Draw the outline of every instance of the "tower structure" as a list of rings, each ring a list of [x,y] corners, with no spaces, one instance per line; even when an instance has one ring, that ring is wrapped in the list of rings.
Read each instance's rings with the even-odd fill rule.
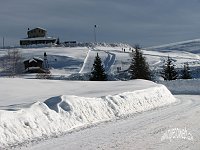
[[[46,52],[44,52],[44,56],[43,69],[48,70],[49,70],[49,66]]]

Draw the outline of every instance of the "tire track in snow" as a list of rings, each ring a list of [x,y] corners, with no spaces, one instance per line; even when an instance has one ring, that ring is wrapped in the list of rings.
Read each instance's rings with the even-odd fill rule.
[[[89,50],[83,64],[81,70],[80,69],[79,73],[83,73],[84,69],[85,68],[88,61],[88,59],[90,55],[91,50]]]
[[[105,70],[106,72],[110,72],[111,70],[112,65],[114,64],[116,59],[116,55],[114,53],[106,52],[107,54],[107,56],[105,60],[104,59],[104,64]]]
[[[108,52],[101,50],[93,48],[92,50],[89,50],[87,55],[82,66],[81,71],[80,69],[79,73],[86,73],[90,71],[91,71],[91,69],[93,65],[94,60],[96,56],[97,51],[98,52],[101,52],[103,56],[106,55],[108,56],[100,58],[105,61],[103,61],[105,71],[108,72],[110,71],[112,66],[115,62],[116,58],[116,55],[113,53]]]

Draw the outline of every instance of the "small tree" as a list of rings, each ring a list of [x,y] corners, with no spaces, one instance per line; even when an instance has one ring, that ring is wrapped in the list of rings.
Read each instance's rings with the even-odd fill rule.
[[[163,79],[166,80],[176,80],[178,78],[178,74],[176,70],[175,71],[175,66],[172,61],[172,60],[168,55],[168,58],[166,62],[163,67],[163,70],[161,72],[161,77],[165,78]]]
[[[189,64],[187,62],[186,64],[185,62],[184,67],[182,71],[182,75],[181,78],[184,79],[191,79],[192,78],[190,72]]]
[[[23,65],[22,58],[20,51],[16,49],[12,50],[8,50],[6,56],[5,54],[2,58],[2,62],[4,73],[9,76],[14,76],[22,73],[24,69]]]
[[[107,80],[107,76],[105,72],[105,70],[102,64],[101,58],[99,56],[97,52],[97,56],[95,58],[92,70],[90,77],[90,80],[93,81],[105,81]]]
[[[131,64],[129,68],[129,71],[131,75],[131,79],[142,79],[151,80],[151,72],[149,68],[149,66],[147,62],[145,56],[144,58],[143,54],[140,49],[139,45],[135,45],[135,51],[132,51],[131,55],[132,59]]]

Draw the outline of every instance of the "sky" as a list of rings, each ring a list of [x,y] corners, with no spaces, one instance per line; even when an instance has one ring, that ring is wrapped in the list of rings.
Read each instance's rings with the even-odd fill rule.
[[[54,1],[46,0],[0,0],[0,48],[3,44],[3,36],[4,38],[5,46],[19,45],[19,40],[27,37],[27,30],[28,28],[32,29],[36,27],[41,27],[46,29],[48,33],[48,36],[52,36],[60,39],[61,42],[74,40],[80,42],[94,42],[94,25],[97,25],[96,32],[96,36],[97,42],[101,42],[114,43],[118,42],[127,43],[131,45],[139,44],[143,47],[155,46],[175,42],[200,38],[200,0],[58,0]]]

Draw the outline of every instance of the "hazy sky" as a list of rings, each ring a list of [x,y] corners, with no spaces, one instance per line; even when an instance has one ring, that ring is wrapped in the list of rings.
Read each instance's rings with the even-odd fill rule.
[[[102,42],[125,42],[133,45],[137,43],[144,47],[165,44],[172,42],[187,40],[191,39],[200,38],[200,0],[0,0],[0,46],[2,46],[2,40],[5,36],[5,45],[19,45],[19,40],[26,37],[27,28],[43,27],[43,28],[47,29],[49,36],[59,37],[61,41],[75,40],[77,41],[84,42],[94,41],[93,30],[94,25],[97,24],[97,41]]]

